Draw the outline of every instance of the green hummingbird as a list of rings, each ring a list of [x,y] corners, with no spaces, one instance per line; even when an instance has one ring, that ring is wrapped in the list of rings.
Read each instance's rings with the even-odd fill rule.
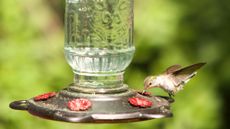
[[[157,87],[162,89],[168,93],[170,98],[175,95],[178,91],[182,90],[184,86],[191,78],[195,76],[197,72],[195,72],[207,63],[198,63],[185,67],[181,68],[183,67],[180,65],[173,65],[167,68],[162,74],[155,76],[148,76],[144,81],[144,88],[143,92],[144,92],[148,89]]]

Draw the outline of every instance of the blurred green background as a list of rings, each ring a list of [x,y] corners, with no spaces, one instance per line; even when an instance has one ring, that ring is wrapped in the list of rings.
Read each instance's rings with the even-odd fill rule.
[[[175,96],[176,101],[172,106],[172,110],[174,114],[174,118],[160,119],[142,122],[122,124],[72,124],[45,120],[32,116],[25,112],[11,110],[8,106],[11,101],[28,98],[49,91],[57,91],[67,86],[72,80],[73,76],[72,71],[66,62],[63,55],[64,35],[63,22],[65,1],[63,0],[0,0],[0,129],[72,129],[76,128],[81,129],[125,129],[129,128],[144,129],[228,129],[229,125],[230,107],[229,103],[230,97],[230,0],[204,0],[200,1],[188,0],[135,0],[135,41],[136,51],[134,59],[132,63],[126,72],[125,81],[132,88],[141,89],[143,85],[143,80],[147,75],[159,73],[172,64],[178,64],[187,65],[201,61],[206,61],[208,64],[200,70],[198,75],[188,83],[184,91],[179,93]],[[159,89],[152,90],[153,94],[167,95]]]

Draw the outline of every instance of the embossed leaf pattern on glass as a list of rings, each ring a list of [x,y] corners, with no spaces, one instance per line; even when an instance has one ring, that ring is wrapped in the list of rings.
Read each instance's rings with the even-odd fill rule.
[[[69,6],[67,11],[67,20],[71,22],[66,25],[67,32],[66,37],[66,44],[70,46],[77,47],[95,47],[99,48],[120,49],[129,48],[132,44],[132,37],[133,29],[132,31],[133,21],[132,22],[133,13],[131,8],[133,0],[82,0],[75,3],[68,4],[67,6]]]

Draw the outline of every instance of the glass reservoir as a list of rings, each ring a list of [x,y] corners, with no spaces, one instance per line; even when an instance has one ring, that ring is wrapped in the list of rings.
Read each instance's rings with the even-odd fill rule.
[[[124,71],[130,63],[133,57],[135,49],[133,45],[133,0],[66,0],[65,29],[65,56],[67,61],[72,68],[74,73],[74,85],[81,87],[100,88],[104,88],[123,87],[123,77]]]

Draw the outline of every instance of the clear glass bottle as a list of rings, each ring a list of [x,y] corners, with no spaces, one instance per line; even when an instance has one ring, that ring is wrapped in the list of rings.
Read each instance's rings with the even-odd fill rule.
[[[118,87],[123,85],[123,77],[124,71],[130,63],[133,57],[135,49],[133,45],[133,0],[66,0],[65,28],[66,33],[65,38],[65,55],[67,60],[69,64],[72,68],[75,75],[74,79],[74,83],[76,86],[98,88],[105,88]]]

